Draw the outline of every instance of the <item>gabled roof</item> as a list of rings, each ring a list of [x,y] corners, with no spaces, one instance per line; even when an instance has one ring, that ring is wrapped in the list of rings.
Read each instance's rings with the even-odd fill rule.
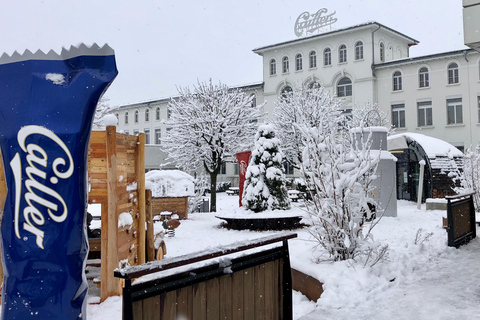
[[[446,52],[427,55],[407,58],[394,60],[383,63],[373,65],[374,69],[380,69],[387,68],[393,66],[397,66],[416,62],[429,61],[433,60],[450,58],[454,56],[464,56],[468,54],[479,54],[476,50],[468,48],[464,49]]]
[[[415,45],[420,42],[406,35],[377,22],[368,22],[365,23],[349,27],[335,30],[315,35],[310,36],[288,41],[275,44],[253,49],[253,52],[261,55],[265,51],[279,47],[284,47],[289,45],[294,44],[310,41],[313,39],[319,39],[342,33],[349,32],[356,29],[367,29],[373,26],[384,29],[403,38],[409,42],[409,46]]]

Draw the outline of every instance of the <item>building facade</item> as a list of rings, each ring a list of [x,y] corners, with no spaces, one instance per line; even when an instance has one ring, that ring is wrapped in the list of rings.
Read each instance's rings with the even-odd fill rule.
[[[257,104],[265,103],[266,121],[271,120],[276,101],[284,93],[299,87],[316,85],[320,86],[343,101],[345,114],[360,104],[376,103],[390,118],[397,132],[415,132],[441,139],[452,144],[461,150],[480,143],[480,53],[471,49],[435,54],[413,58],[409,58],[409,48],[420,43],[412,38],[377,22],[370,22],[359,25],[258,48],[252,51],[263,57],[263,81],[256,84],[239,87],[247,93],[255,95]],[[129,134],[146,133],[146,169],[157,169],[166,157],[160,150],[161,140],[167,129],[161,122],[168,117],[168,99],[121,106],[116,113],[119,122],[118,129]],[[219,180],[235,180],[238,170],[234,160],[226,163]]]

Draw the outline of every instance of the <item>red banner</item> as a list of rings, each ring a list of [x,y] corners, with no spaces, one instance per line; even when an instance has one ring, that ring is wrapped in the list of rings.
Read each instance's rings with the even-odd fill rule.
[[[236,154],[239,166],[239,205],[241,208],[242,204],[242,198],[245,179],[245,175],[247,170],[250,154],[251,156],[251,151],[247,151],[245,152],[241,152]]]

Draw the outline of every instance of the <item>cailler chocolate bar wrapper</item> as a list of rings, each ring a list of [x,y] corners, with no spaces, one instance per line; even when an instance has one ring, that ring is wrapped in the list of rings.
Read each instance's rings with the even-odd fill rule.
[[[108,45],[87,47],[83,44],[58,53],[51,51],[46,54],[40,51],[33,53],[27,51],[22,55],[15,53],[11,56],[3,54],[0,58],[0,144],[8,192],[1,223],[2,257],[4,271],[1,318],[7,320],[44,319],[51,320],[86,319],[86,298],[88,285],[84,273],[88,247],[86,234],[87,178],[87,154],[91,128],[97,103],[100,98],[117,74],[114,52]]]

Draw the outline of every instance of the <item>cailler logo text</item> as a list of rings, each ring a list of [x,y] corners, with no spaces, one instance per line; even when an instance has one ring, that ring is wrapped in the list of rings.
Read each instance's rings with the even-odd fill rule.
[[[29,125],[20,129],[17,134],[17,140],[20,148],[27,154],[23,160],[18,152],[9,163],[13,171],[15,186],[15,209],[14,224],[16,236],[21,239],[21,231],[19,226],[20,206],[23,186],[26,190],[24,197],[27,206],[23,210],[23,215],[24,221],[22,229],[36,236],[36,243],[39,248],[44,249],[43,243],[44,233],[41,229],[45,222],[44,212],[47,211],[49,216],[54,222],[59,223],[63,222],[67,218],[68,210],[65,201],[56,191],[39,182],[39,178],[45,180],[48,178],[52,184],[57,184],[59,179],[66,179],[70,177],[74,170],[74,166],[72,157],[68,149],[62,140],[54,133],[50,130],[41,126]],[[60,156],[53,160],[51,170],[47,169],[49,155],[40,145],[33,143],[26,144],[27,137],[35,135],[40,135],[46,137],[54,142],[65,153],[64,157]],[[26,161],[25,176],[25,180],[22,174],[22,161]],[[58,171],[59,165],[68,169],[66,170]],[[50,177],[47,177],[47,173],[53,172]],[[42,195],[46,195],[47,199],[43,198]],[[35,142],[39,139],[31,139]]]
[[[297,18],[294,29],[296,36],[301,37],[305,31],[305,35],[312,33],[317,30],[325,26],[335,23],[338,20],[332,16],[336,13],[336,11],[332,13],[327,15],[322,15],[327,13],[329,11],[324,8],[319,10],[314,14],[310,15],[307,11],[303,13]]]

